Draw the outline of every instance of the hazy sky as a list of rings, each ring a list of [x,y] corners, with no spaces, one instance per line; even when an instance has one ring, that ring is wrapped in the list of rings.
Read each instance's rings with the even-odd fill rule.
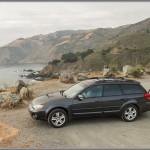
[[[58,30],[77,29],[89,29],[94,28],[115,27],[120,26],[126,24],[130,24],[135,23],[142,20],[150,17],[150,2],[0,2],[0,47],[18,38],[22,37],[24,38],[40,34],[47,34]]]

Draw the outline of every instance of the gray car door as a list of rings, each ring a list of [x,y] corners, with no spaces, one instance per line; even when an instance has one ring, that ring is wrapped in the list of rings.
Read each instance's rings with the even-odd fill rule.
[[[86,89],[81,93],[79,94],[84,96],[84,99],[83,100],[79,100],[77,96],[73,101],[72,110],[72,115],[74,116],[91,115],[97,115],[102,113],[102,90],[103,86],[102,85],[98,85],[96,86],[92,86]]]
[[[112,84],[106,84],[105,86],[104,84],[103,99],[103,112],[106,113],[112,113],[119,112],[120,110],[120,108],[123,104],[125,100],[125,96],[124,96],[120,87],[120,85]]]

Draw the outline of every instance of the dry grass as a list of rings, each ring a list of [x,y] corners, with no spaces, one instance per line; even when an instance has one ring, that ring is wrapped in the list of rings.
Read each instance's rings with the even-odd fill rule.
[[[8,87],[0,89],[0,92],[9,92],[16,93],[16,88],[14,87]]]
[[[59,83],[61,82],[57,79],[52,79],[54,80],[45,81],[38,83],[33,83],[29,86],[29,90],[32,91],[33,91],[33,98],[37,97],[44,94],[55,92],[66,89],[70,86],[74,84],[69,84]]]
[[[103,73],[102,71],[91,71],[93,72],[88,72],[85,74],[89,77],[102,77]]]
[[[7,147],[12,141],[19,133],[20,131],[18,129],[11,127],[10,127],[7,125],[0,123],[0,147]]]
[[[15,105],[10,102],[3,102],[0,106],[1,109],[11,109],[15,107]]]
[[[74,77],[72,77],[69,79],[68,80],[68,76],[62,77],[60,75],[59,80],[62,84],[63,83],[67,84],[71,84],[75,83],[75,81]]]
[[[103,71],[94,71],[90,72],[87,72],[86,74],[89,78],[94,77],[102,77],[103,75]],[[122,77],[123,75],[124,74],[120,71],[118,71],[114,74],[118,77]]]
[[[64,79],[60,79],[60,82],[66,84],[71,84],[76,83],[75,80],[76,79],[70,80]]]
[[[13,104],[9,102],[5,102],[1,104],[0,105],[0,109],[8,110],[9,109],[17,109],[24,108],[30,103],[27,101],[23,100],[23,101],[16,105]]]
[[[5,89],[0,89],[0,93],[3,92],[5,92]]]

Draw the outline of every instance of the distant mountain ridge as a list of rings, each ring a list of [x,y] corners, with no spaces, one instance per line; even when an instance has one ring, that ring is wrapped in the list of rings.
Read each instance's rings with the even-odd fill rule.
[[[25,38],[20,38],[2,47],[0,47],[0,63],[2,64],[13,63],[46,63],[54,59],[60,59],[63,53],[71,52],[84,51],[85,51],[90,48],[101,51],[103,49],[109,47],[116,47],[120,45],[121,46],[128,47],[127,43],[131,48],[133,44],[134,47],[150,47],[150,42],[147,42],[149,38],[147,34],[150,30],[150,18],[147,19],[142,21],[134,24],[121,26],[116,28],[102,28],[87,30],[73,30],[57,31],[53,33],[50,33],[46,35],[39,35],[31,37],[24,39]],[[146,42],[142,42],[139,44],[139,40],[143,40]],[[142,34],[142,39],[140,35],[140,34]],[[130,39],[132,41],[127,41]]]

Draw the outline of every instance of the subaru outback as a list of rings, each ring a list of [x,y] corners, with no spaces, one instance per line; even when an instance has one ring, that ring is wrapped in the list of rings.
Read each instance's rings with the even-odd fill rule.
[[[103,115],[118,115],[125,121],[129,122],[133,121],[142,113],[150,110],[150,94],[142,86],[138,81],[122,79],[88,79],[76,84],[65,90],[58,92],[48,94],[35,98],[29,106],[29,111],[33,119],[47,120],[53,127],[58,128],[64,126],[69,121],[73,118],[80,117],[105,116]]]

